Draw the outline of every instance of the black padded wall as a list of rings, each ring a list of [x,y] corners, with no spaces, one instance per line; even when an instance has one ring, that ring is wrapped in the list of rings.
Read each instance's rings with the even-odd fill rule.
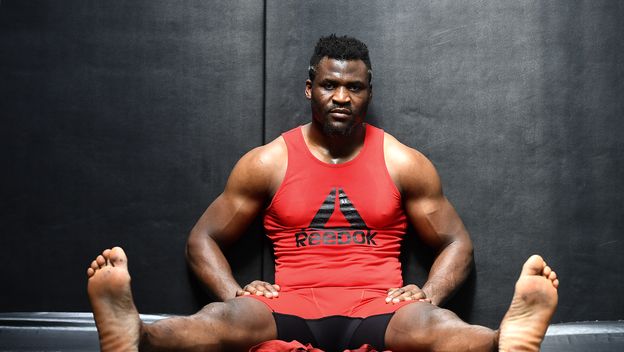
[[[475,274],[450,306],[471,322],[496,327],[507,307],[521,262],[531,253],[543,253],[562,277],[559,308],[553,321],[608,320],[624,318],[624,308],[617,300],[624,294],[621,234],[624,224],[624,148],[620,136],[623,116],[624,8],[618,1],[390,2],[330,1],[201,2],[125,1],[124,2],[0,1],[0,102],[3,172],[0,247],[8,254],[0,271],[4,281],[0,311],[87,311],[84,271],[95,252],[108,245],[121,244],[129,251],[135,297],[142,313],[189,313],[208,301],[186,271],[183,256],[186,234],[206,206],[219,193],[233,164],[244,152],[309,119],[309,106],[303,95],[309,57],[317,37],[331,33],[349,34],[366,41],[372,54],[374,95],[369,120],[429,157],[437,167],[448,195],[473,236],[477,266]],[[252,229],[231,260],[240,283],[262,276],[270,278],[270,256],[262,258],[257,231]],[[404,258],[407,280],[422,284],[430,252],[411,247]]]
[[[262,143],[263,3],[240,1],[217,3],[190,1],[171,3],[167,1],[1,1],[0,6],[0,100],[3,173],[0,247],[4,253],[0,311],[89,311],[86,295],[86,266],[100,250],[119,244],[128,252],[135,296],[141,312],[191,313],[208,300],[193,283],[185,265],[184,249],[187,233],[209,203],[219,194],[234,163],[246,151]],[[245,280],[260,277],[260,258],[248,254],[249,260],[232,263],[236,272]],[[254,252],[261,242],[257,239],[243,243],[244,253]]]
[[[274,138],[287,126],[308,122],[309,106],[303,95],[306,68],[316,38],[331,33],[355,35],[369,45],[373,69],[373,101],[369,119],[430,158],[439,170],[446,193],[466,224],[475,242],[476,274],[451,305],[467,320],[496,327],[508,305],[521,263],[532,253],[542,253],[561,275],[560,305],[553,321],[567,321],[623,318],[624,308],[618,301],[624,292],[624,243],[621,238],[624,227],[624,145],[621,138],[624,110],[624,40],[624,7],[618,1],[510,1],[426,2],[400,1],[363,3],[359,1],[285,3],[278,1],[267,1],[267,140]],[[422,284],[425,272],[415,266],[428,261],[430,254],[416,251],[406,256],[406,279]]]

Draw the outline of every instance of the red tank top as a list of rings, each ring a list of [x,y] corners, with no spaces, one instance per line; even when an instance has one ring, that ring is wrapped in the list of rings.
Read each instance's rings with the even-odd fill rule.
[[[364,146],[353,160],[339,164],[330,164],[317,159],[309,150],[304,140],[301,126],[282,134],[288,148],[288,164],[285,177],[265,212],[264,225],[268,236],[273,244],[276,261],[275,282],[287,289],[327,287],[342,287],[384,289],[402,286],[401,265],[399,260],[400,244],[407,227],[406,215],[403,211],[401,197],[386,168],[383,147],[384,131],[366,123]]]

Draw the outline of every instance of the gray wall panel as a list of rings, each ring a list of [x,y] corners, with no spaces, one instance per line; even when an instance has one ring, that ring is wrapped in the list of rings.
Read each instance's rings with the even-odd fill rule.
[[[263,3],[240,1],[217,3],[198,1],[169,2],[165,1],[38,1],[2,1],[0,7],[0,73],[2,158],[8,166],[3,175],[0,247],[12,256],[0,270],[4,281],[0,310],[88,311],[85,268],[99,251],[112,245],[124,245],[129,255],[135,295],[140,312],[191,313],[208,300],[192,282],[184,261],[184,246],[189,229],[223,187],[230,169],[244,152],[262,143]],[[233,267],[243,282],[261,276],[259,254],[244,262],[235,262]],[[242,243],[243,253],[257,252],[259,237]]]
[[[267,71],[266,92],[267,140],[276,137],[281,131],[309,120],[309,106],[303,95],[307,64],[317,37],[331,33],[348,34],[367,42],[372,56],[374,96],[369,118],[408,145],[423,151],[437,166],[447,194],[471,231],[476,248],[477,273],[462,294],[470,298],[450,303],[467,320],[496,327],[508,305],[520,264],[533,252],[544,254],[562,277],[560,306],[553,321],[566,321],[623,318],[624,309],[616,299],[624,293],[623,268],[621,232],[624,224],[624,211],[620,205],[624,199],[624,146],[621,140],[624,84],[622,78],[624,49],[620,35],[624,29],[624,9],[618,1],[494,2],[476,1],[394,2],[324,1],[289,3],[269,1],[267,7]],[[413,266],[427,262],[429,253],[413,253],[405,257],[409,280],[423,280],[424,272]]]
[[[520,263],[533,251],[544,254],[562,277],[560,306],[554,321],[622,319],[624,307],[616,301],[624,293],[621,231],[624,227],[624,146],[621,140],[624,82],[623,6],[618,1],[392,2],[330,1],[286,2],[270,0],[263,2],[68,1],[0,1],[0,131],[2,159],[7,166],[1,181],[0,248],[10,253],[0,271],[4,281],[0,311],[89,310],[84,291],[86,265],[101,248],[119,243],[128,249],[136,298],[141,312],[190,313],[207,300],[186,269],[182,253],[189,228],[222,188],[233,164],[246,151],[309,119],[309,106],[303,95],[309,57],[317,37],[334,32],[356,36],[370,45],[374,74],[374,97],[369,120],[425,154],[437,165],[447,193],[471,231],[476,246],[477,272],[450,306],[470,321],[496,327],[508,304]],[[270,279],[270,255],[261,253],[257,225],[233,252],[232,265],[241,283],[263,276]],[[407,280],[421,283],[432,254],[419,248],[404,255]],[[421,246],[410,240],[408,247]]]

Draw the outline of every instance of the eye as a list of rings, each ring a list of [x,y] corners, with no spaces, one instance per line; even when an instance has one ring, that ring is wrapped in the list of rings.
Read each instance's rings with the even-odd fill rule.
[[[362,87],[359,85],[352,85],[348,87],[349,90],[354,92],[358,92],[362,90]]]
[[[323,84],[323,88],[327,90],[330,90],[334,88],[334,84],[329,82],[327,82]]]

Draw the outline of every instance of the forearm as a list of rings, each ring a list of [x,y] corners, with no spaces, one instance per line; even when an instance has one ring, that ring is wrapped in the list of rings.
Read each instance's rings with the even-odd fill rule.
[[[187,243],[186,255],[188,264],[201,283],[217,296],[222,301],[235,297],[237,290],[241,289],[240,285],[237,283],[232,274],[230,266],[217,243],[208,235],[202,233],[192,232]]]
[[[453,294],[465,281],[473,267],[473,248],[470,241],[455,241],[444,247],[437,255],[431,268],[427,282],[423,285],[422,289],[428,298],[430,298],[433,304],[440,305],[450,298]]]

